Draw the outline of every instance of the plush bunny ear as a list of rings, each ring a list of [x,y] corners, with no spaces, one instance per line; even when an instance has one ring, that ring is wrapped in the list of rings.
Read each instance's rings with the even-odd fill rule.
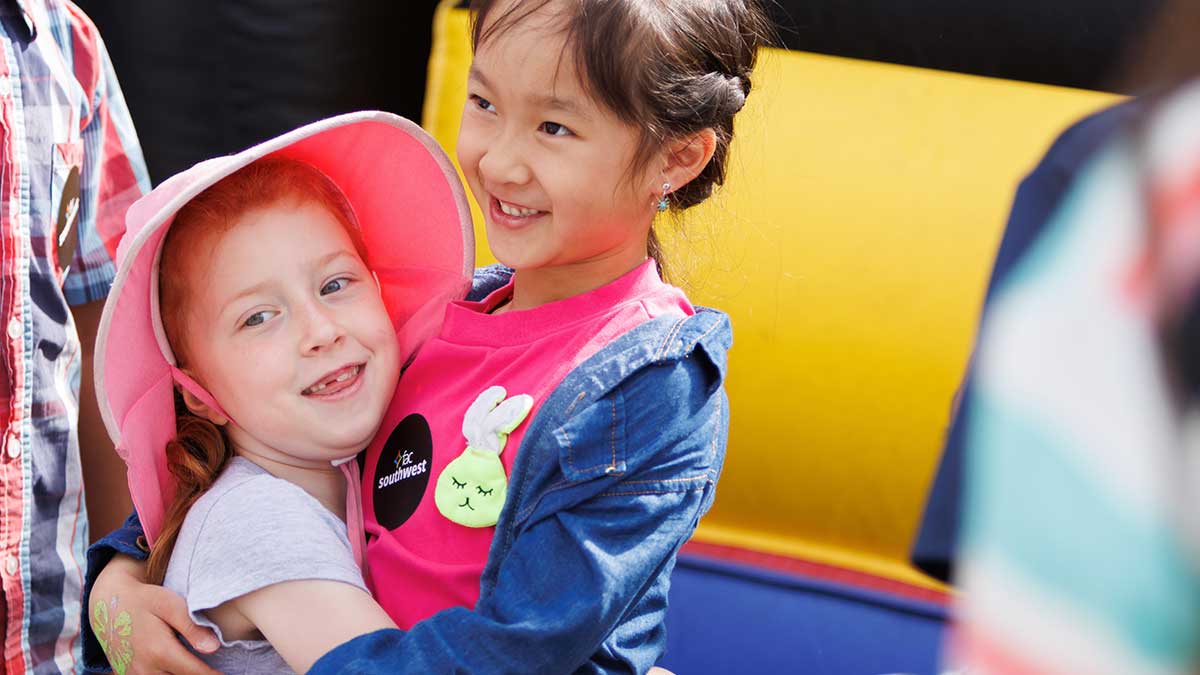
[[[506,390],[501,386],[492,386],[482,392],[467,410],[464,416],[462,431],[469,445],[483,447],[485,436],[489,435],[486,422],[488,415],[507,395]]]
[[[499,454],[503,451],[508,435],[519,425],[523,422],[533,406],[533,398],[525,393],[506,400],[493,410],[487,414],[484,424],[485,433],[481,449],[486,449]]]

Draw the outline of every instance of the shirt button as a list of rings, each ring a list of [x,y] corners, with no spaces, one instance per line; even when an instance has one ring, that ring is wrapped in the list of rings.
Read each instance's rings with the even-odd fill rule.
[[[14,556],[9,556],[5,562],[5,569],[8,575],[12,576],[17,574],[19,570],[19,560]]]
[[[22,323],[18,318],[14,317],[8,322],[7,331],[9,337],[14,340],[18,339],[22,335],[23,329]]]
[[[7,437],[6,442],[6,450],[8,457],[15,459],[19,457],[21,453],[21,444],[20,437],[14,433],[10,433]]]

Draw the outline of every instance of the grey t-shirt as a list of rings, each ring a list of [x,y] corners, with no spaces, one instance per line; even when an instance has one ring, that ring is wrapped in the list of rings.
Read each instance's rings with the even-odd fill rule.
[[[349,542],[345,524],[302,488],[276,477],[246,459],[235,457],[205,494],[200,497],[187,514],[168,565],[163,585],[184,597],[194,622],[214,629],[222,646],[212,655],[198,654],[208,665],[228,675],[294,672],[266,640],[226,640],[218,627],[205,616],[204,611],[261,588],[285,581],[317,579],[341,581],[366,590]],[[320,618],[297,616],[296,621],[312,621]]]

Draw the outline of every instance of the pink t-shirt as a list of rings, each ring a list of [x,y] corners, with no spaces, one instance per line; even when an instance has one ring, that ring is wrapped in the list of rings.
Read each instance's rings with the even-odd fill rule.
[[[570,371],[614,339],[647,320],[664,315],[690,316],[694,311],[681,291],[661,281],[651,260],[597,290],[529,310],[492,315],[487,313],[512,295],[511,283],[480,302],[453,302],[447,308],[441,332],[425,346],[404,374],[375,440],[367,450],[363,476],[363,504],[370,584],[377,600],[403,630],[441,610],[455,606],[474,607],[495,527],[470,528],[451,521],[438,510],[434,500],[436,480],[449,463],[463,453],[467,443],[463,433],[464,413],[483,391],[495,385],[504,387],[509,398],[523,393],[533,397],[533,408],[523,422],[512,431],[499,459],[509,473],[524,433],[545,399]]]

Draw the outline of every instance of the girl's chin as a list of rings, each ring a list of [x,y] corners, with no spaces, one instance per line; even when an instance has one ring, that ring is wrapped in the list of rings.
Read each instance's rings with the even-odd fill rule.
[[[519,241],[505,241],[505,237],[495,237],[489,232],[488,236],[492,254],[499,263],[516,271],[541,268],[546,266],[546,261],[537,254],[536,248]]]

